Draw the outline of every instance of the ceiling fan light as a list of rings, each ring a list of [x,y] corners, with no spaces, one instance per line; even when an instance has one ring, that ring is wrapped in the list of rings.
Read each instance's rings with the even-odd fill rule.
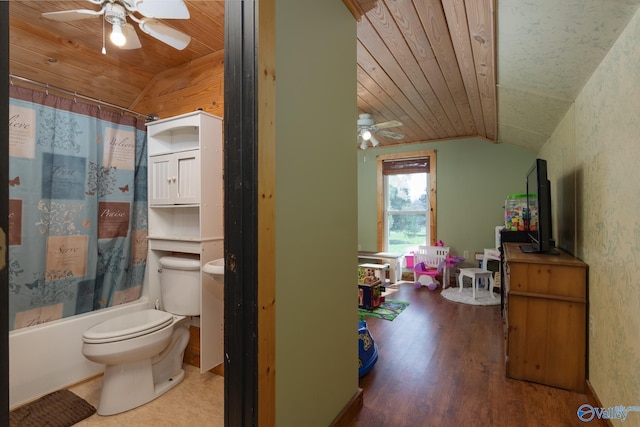
[[[120,24],[115,23],[114,22],[112,31],[110,35],[110,39],[113,44],[119,47],[124,46],[126,43],[126,38],[122,31],[122,28]]]
[[[368,130],[364,130],[361,135],[364,140],[367,141],[371,139],[372,135],[370,131]]]
[[[373,147],[377,147],[379,144],[379,142],[372,134],[371,137],[370,141]]]

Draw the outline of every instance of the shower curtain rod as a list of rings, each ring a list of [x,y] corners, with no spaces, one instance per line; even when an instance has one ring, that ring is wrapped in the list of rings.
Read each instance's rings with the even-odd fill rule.
[[[104,106],[115,109],[142,117],[149,121],[157,120],[157,116],[143,114],[129,109],[86,96],[57,87],[30,79],[12,74],[8,74],[11,80],[11,84],[13,85],[12,79],[17,79],[43,88],[47,90],[50,90],[61,93],[78,98],[97,104],[100,106]]]

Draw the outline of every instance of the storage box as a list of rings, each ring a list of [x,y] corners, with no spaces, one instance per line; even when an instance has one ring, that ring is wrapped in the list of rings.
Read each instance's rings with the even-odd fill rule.
[[[523,231],[527,229],[528,216],[527,201],[527,194],[513,194],[508,196],[505,202],[505,229],[513,231]]]
[[[370,310],[380,306],[381,302],[381,281],[375,281],[377,282],[360,284],[358,285],[359,291],[359,307]]]

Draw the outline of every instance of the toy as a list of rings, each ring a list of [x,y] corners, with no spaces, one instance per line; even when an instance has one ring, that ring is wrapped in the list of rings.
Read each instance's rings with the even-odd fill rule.
[[[457,267],[457,265],[465,260],[465,258],[463,257],[447,255],[446,262],[448,268],[453,268]]]
[[[436,276],[442,274],[445,265],[448,269],[455,268],[461,262],[465,260],[465,258],[451,255],[447,255],[445,259],[438,264],[437,268],[429,267],[425,266],[424,262],[421,262],[415,265],[414,270],[418,276],[418,281],[415,282],[415,287],[426,286],[431,290],[436,290],[440,283],[436,280]],[[442,244],[442,241],[437,242]],[[442,279],[446,281],[446,278]]]
[[[376,271],[374,268],[362,267],[358,267],[358,284],[371,284],[381,280],[376,276]]]
[[[358,336],[359,358],[358,362],[359,366],[359,378],[371,370],[377,361],[378,357],[378,347],[368,329],[365,321],[361,319],[358,325]]]
[[[375,270],[371,268],[366,268],[364,272],[364,283],[373,283],[377,281],[378,280],[375,275]]]
[[[523,231],[527,229],[529,215],[527,203],[527,194],[513,194],[508,196],[505,202],[505,229],[513,231]]]
[[[424,262],[421,262],[415,265],[414,270],[418,276],[418,281],[415,282],[415,287],[418,288],[423,285],[428,287],[432,290],[436,289],[439,283],[435,278],[442,270],[442,265],[439,265],[438,268],[430,268],[426,267]]]

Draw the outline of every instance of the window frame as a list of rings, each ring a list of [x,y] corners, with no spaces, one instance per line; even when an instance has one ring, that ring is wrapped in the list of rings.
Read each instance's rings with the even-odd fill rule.
[[[427,189],[429,197],[429,232],[430,238],[428,244],[434,247],[437,237],[436,235],[437,227],[436,219],[437,215],[437,184],[436,179],[437,175],[436,170],[436,150],[424,150],[419,151],[379,155],[377,157],[377,241],[378,251],[384,251],[385,235],[385,224],[386,220],[385,201],[386,200],[383,167],[383,162],[391,160],[402,160],[420,157],[429,157],[429,188]]]

